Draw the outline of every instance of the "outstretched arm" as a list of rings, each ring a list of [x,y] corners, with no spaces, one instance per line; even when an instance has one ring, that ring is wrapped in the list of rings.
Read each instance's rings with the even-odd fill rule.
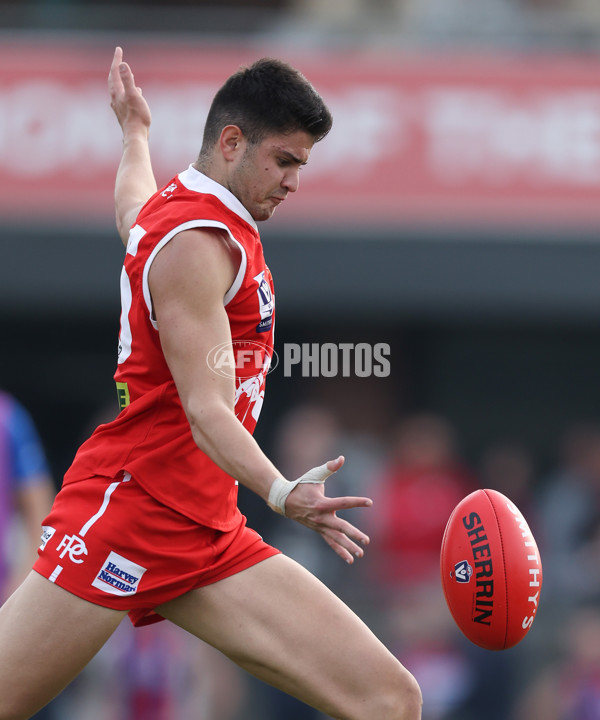
[[[133,74],[128,64],[123,61],[123,50],[118,46],[115,51],[108,79],[108,83],[111,105],[123,132],[123,148],[121,160],[117,172],[115,186],[115,205],[117,229],[125,246],[127,243],[129,230],[141,208],[157,189],[151,162],[148,140],[151,121],[151,112],[140,88],[136,87]]]
[[[222,469],[258,495],[277,511],[317,532],[338,555],[348,563],[363,555],[368,538],[363,532],[337,515],[337,511],[370,506],[372,501],[363,497],[325,497],[323,481],[343,466],[344,458],[340,457],[303,475],[298,482],[285,480],[235,416],[235,379],[212,371],[205,360],[216,347],[225,347],[232,341],[229,322],[223,303],[223,297],[235,278],[236,268],[225,242],[212,231],[194,229],[179,233],[158,253],[149,271],[149,284],[163,352],[174,380],[196,444]],[[235,365],[233,355],[226,367]]]

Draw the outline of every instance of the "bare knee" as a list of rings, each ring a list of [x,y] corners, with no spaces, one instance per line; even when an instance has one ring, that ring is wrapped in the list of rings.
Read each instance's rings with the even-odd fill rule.
[[[397,701],[399,707],[395,710],[392,708],[389,716],[384,716],[394,720],[420,720],[422,711],[423,700],[420,687],[413,675],[404,669],[404,677],[398,692]]]
[[[395,678],[385,685],[378,687],[371,700],[368,711],[360,715],[360,720],[420,720],[423,700],[420,688],[414,676],[404,668],[401,667]]]

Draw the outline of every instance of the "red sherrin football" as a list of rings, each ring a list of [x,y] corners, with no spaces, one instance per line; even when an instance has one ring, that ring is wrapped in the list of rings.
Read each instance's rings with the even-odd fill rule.
[[[512,647],[521,641],[530,629],[538,610],[542,579],[542,565],[536,542],[523,515],[507,497],[495,490],[481,489],[470,494],[457,505],[449,519],[443,536],[441,552],[441,578],[447,605],[457,625],[467,638],[477,645],[490,650],[502,650]]]

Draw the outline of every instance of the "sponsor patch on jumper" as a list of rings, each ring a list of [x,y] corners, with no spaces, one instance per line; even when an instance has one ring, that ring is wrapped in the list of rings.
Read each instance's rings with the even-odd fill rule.
[[[147,569],[133,562],[114,552],[110,552],[100,571],[92,583],[93,586],[107,593],[120,596],[128,596],[136,593],[141,579]]]
[[[55,533],[55,528],[48,526],[42,526],[41,543],[39,547],[40,551],[43,551],[49,541]]]
[[[258,289],[257,291],[259,303],[260,321],[256,328],[256,332],[266,332],[270,330],[273,322],[274,300],[270,285],[265,277],[265,271],[263,271],[253,278],[258,284]]]

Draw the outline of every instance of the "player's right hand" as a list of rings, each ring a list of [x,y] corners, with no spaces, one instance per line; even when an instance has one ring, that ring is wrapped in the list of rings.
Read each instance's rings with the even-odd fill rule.
[[[364,548],[369,542],[369,537],[352,524],[337,515],[337,511],[359,507],[370,507],[373,501],[369,498],[346,496],[330,498],[325,496],[324,483],[327,477],[341,468],[344,462],[344,457],[338,457],[320,468],[314,468],[307,475],[323,468],[323,479],[318,481],[313,480],[300,481],[288,496],[285,502],[285,515],[320,534],[327,544],[348,564],[364,555]]]

